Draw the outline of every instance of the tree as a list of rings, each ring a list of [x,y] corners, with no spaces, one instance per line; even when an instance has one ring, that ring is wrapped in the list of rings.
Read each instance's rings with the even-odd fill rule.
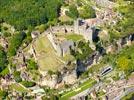
[[[82,41],[81,40],[78,44],[77,48],[79,49],[77,50],[72,50],[71,48],[71,54],[77,59],[83,60],[90,56],[91,55],[93,51],[89,46],[89,42],[86,43]]]
[[[13,35],[9,41],[8,55],[10,57],[14,56],[16,54],[17,50],[20,46],[21,45],[23,40],[25,39],[26,35],[24,32],[19,32],[21,33],[15,33],[17,34]]]
[[[96,16],[95,10],[90,6],[84,6],[82,10],[80,12],[80,17],[85,19],[88,18],[95,18]]]
[[[20,72],[19,71],[15,71],[13,74],[14,78],[16,82],[21,82],[22,80],[22,78],[20,76]]]
[[[115,28],[115,30],[116,28],[119,32],[120,30],[123,36],[134,32],[134,15],[133,11],[134,7],[134,2],[130,1],[132,2],[128,4],[127,2],[127,5],[125,5],[121,4],[118,9],[119,12],[123,15],[123,19],[120,21],[119,22]]]
[[[6,91],[4,91],[0,90],[0,97],[2,100],[6,99],[6,98],[8,94]]]
[[[63,1],[64,0],[21,0],[21,2],[18,0],[2,0],[0,3],[1,4],[0,9],[1,12],[0,17],[0,21],[2,22],[4,21],[12,25],[18,30],[24,30],[28,28],[30,26],[34,27],[35,26],[42,24],[46,24],[49,21],[51,21],[56,18],[57,19],[59,15],[60,7]]]
[[[38,68],[38,67],[34,60],[31,59],[27,61],[27,68],[31,70],[37,70]]]
[[[129,65],[130,61],[127,57],[123,56],[122,56],[118,58],[117,61],[117,65],[120,69],[124,71],[127,70],[128,70]]]
[[[6,54],[3,48],[0,46],[0,72],[5,69],[8,63]]]
[[[31,81],[21,81],[23,82],[19,82],[26,87],[32,87],[36,85],[36,83]]]
[[[78,18],[79,14],[76,6],[74,5],[70,5],[69,7],[69,11],[66,12],[66,16],[67,15],[72,18],[74,19]]]

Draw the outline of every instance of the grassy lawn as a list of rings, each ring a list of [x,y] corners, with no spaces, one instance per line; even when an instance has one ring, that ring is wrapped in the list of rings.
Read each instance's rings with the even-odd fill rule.
[[[64,15],[65,16],[60,16],[59,19],[62,23],[63,22],[72,21],[73,19],[68,16]]]
[[[28,89],[27,89],[23,87],[17,83],[13,83],[10,87],[12,88],[10,89],[13,89],[19,92],[28,92]]]
[[[83,39],[83,36],[82,35],[72,34],[68,34],[70,35],[66,35],[65,37],[67,40],[71,40],[75,42]]]
[[[64,61],[74,61],[76,59],[71,55],[65,55],[63,58]]]
[[[47,37],[41,36],[34,42],[34,44],[35,50],[38,55],[37,58],[38,63],[40,70],[51,70],[56,71],[59,67],[60,69],[60,67],[63,63],[61,59],[61,58],[56,55],[56,52],[50,42]]]
[[[80,85],[77,89],[70,91],[66,93],[61,96],[60,100],[67,100],[71,97],[76,95],[81,92],[87,89],[92,87],[96,82],[95,80],[89,80],[85,82]]]

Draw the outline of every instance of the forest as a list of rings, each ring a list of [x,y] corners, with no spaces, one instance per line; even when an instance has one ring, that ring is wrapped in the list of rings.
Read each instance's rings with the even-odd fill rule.
[[[0,6],[1,4],[0,9],[1,12],[0,17],[0,22],[7,22],[7,23],[12,25],[18,30],[24,30],[28,28],[29,27],[33,27],[38,25],[47,23],[47,22],[55,20],[59,15],[58,16],[60,9],[60,7],[62,3],[62,0],[0,0]]]

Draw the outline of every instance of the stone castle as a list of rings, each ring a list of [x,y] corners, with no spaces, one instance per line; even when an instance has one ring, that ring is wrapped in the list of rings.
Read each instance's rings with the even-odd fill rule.
[[[70,50],[70,48],[74,48],[74,42],[70,40],[64,40],[60,41],[58,40],[56,34],[54,33],[61,33],[66,35],[67,34],[73,34],[71,33],[75,34],[82,35],[87,42],[88,40],[91,44],[93,41],[93,25],[88,26],[90,25],[89,24],[83,20],[81,19],[76,19],[78,20],[74,21],[74,25],[70,26],[62,25],[64,26],[57,26],[51,27],[47,30],[44,32],[51,43],[53,47],[57,53],[58,56],[65,56],[67,52],[68,54]]]
[[[96,18],[86,19],[85,20],[83,19],[78,18],[78,19],[74,21],[74,25],[59,25],[51,27],[44,32],[44,33],[47,37],[51,43],[53,47],[59,56],[63,56],[67,53],[68,53],[70,49],[68,48],[72,47],[73,49],[74,45],[73,41],[62,39],[64,40],[61,40],[57,39],[57,37],[56,33],[60,33],[65,35],[68,34],[75,34],[82,35],[86,41],[89,41],[91,49],[95,49],[95,45],[94,47],[93,42],[98,36],[98,33],[96,33],[96,27],[104,24],[108,22],[109,22],[110,25],[112,25],[111,23],[114,23],[112,22],[113,20],[111,19],[114,19],[115,23],[114,21],[115,24],[116,20],[115,17],[119,15],[115,13],[110,9],[106,9],[104,12],[103,10],[101,11],[96,8],[93,9],[96,9]]]

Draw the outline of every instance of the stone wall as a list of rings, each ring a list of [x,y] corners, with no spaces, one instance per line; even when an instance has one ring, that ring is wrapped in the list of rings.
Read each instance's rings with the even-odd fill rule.
[[[62,51],[58,42],[56,39],[55,35],[51,32],[47,34],[47,37],[51,43],[53,47],[57,53],[58,56],[62,56]]]
[[[92,26],[89,26],[87,22],[84,21],[86,20],[78,19],[74,22],[74,33],[78,34],[83,36],[86,41],[90,41],[91,44],[92,42],[92,35],[93,33]]]

